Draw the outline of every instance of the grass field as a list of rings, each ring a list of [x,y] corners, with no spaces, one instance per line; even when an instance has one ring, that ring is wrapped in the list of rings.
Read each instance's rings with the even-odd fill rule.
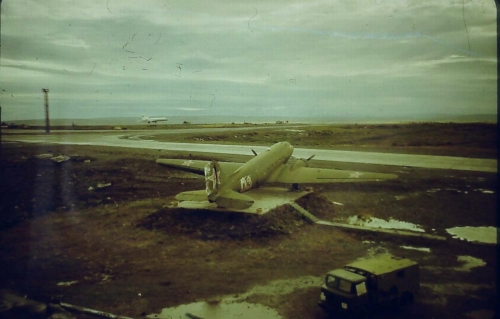
[[[160,166],[154,161],[163,153],[156,149],[141,149],[99,146],[8,143],[3,149],[1,165],[0,278],[0,286],[41,301],[60,300],[73,304],[138,318],[157,313],[163,308],[200,301],[216,302],[223,296],[247,296],[245,301],[269,306],[286,319],[308,318],[326,319],[327,315],[317,306],[320,282],[325,273],[360,258],[384,252],[405,256],[417,261],[421,267],[421,291],[413,307],[373,314],[373,318],[470,318],[469,313],[490,314],[496,303],[497,247],[493,245],[477,245],[450,238],[445,242],[431,242],[387,235],[352,232],[309,223],[288,207],[262,216],[246,217],[230,212],[210,215],[206,212],[166,210],[178,192],[205,188],[203,177]],[[397,174],[399,178],[380,182],[312,185],[317,196],[306,197],[300,204],[322,220],[337,221],[356,216],[398,220],[416,224],[430,234],[448,236],[446,229],[457,226],[496,226],[498,181],[496,173],[433,169],[354,163],[312,161],[310,166]],[[223,132],[176,132],[169,134],[160,130],[130,133],[164,141],[267,145],[286,140],[299,147],[497,158],[496,124],[446,124],[296,126],[281,126],[239,129]],[[168,152],[169,156],[181,158],[245,161],[250,155],[199,154],[193,150],[192,158],[188,152]],[[46,153],[70,155],[71,161],[58,163],[35,156]],[[275,289],[275,281],[289,285],[292,289]],[[464,260],[478,261],[468,271]],[[405,246],[416,246],[430,251],[408,250]],[[106,132],[114,137],[122,134]],[[255,286],[258,292],[249,294]],[[110,185],[99,189],[99,184]]]

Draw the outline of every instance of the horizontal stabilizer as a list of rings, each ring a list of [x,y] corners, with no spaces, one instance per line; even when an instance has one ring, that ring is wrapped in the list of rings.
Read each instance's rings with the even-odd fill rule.
[[[193,173],[200,175],[204,175],[205,166],[209,163],[209,161],[197,160],[171,159],[167,159],[161,158],[156,160],[157,163],[161,165],[176,169]],[[221,170],[223,170],[226,175],[230,175],[240,167],[243,163],[225,162],[217,162]]]
[[[180,201],[207,201],[207,195],[206,190],[198,190],[194,191],[188,191],[177,194],[175,198]]]
[[[158,164],[173,168],[180,170],[186,171],[197,174],[202,175],[204,174],[204,168],[209,161],[190,160],[174,159],[157,159],[156,161]]]
[[[215,201],[217,205],[217,207],[222,208],[245,209],[253,205],[254,201],[251,197],[242,194],[232,190],[228,190],[218,195]]]

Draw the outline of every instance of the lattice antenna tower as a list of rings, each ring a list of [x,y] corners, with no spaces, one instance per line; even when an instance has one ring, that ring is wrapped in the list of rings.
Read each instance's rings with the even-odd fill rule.
[[[42,90],[44,94],[45,108],[45,130],[46,134],[50,134],[50,128],[49,109],[49,101],[48,97],[49,89],[43,88]]]

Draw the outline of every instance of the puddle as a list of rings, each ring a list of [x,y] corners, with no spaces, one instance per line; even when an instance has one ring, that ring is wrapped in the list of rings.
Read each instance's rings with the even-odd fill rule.
[[[462,271],[469,272],[473,268],[485,266],[486,264],[487,263],[482,260],[471,256],[458,256],[457,259],[460,262],[464,263],[464,264],[458,267],[457,267],[452,268],[458,271]]]
[[[35,158],[40,159],[46,159],[54,157],[55,156],[51,153],[46,153],[44,154],[39,154],[34,156]]]
[[[259,304],[255,304],[244,302],[237,303],[225,301],[223,301],[216,303],[198,302],[171,308],[166,308],[162,310],[160,314],[154,314],[146,316],[149,318],[166,318],[170,319],[179,318],[185,319],[190,317],[193,318],[199,317],[205,319],[231,319],[235,318],[244,319],[263,318],[278,319],[282,318],[277,311],[268,307]],[[194,316],[187,316],[188,313],[194,315]]]
[[[396,220],[391,218],[388,221],[381,219],[373,217],[357,216],[350,216],[346,221],[348,224],[362,226],[377,228],[391,229],[395,229],[408,230],[420,232],[425,232],[425,230],[412,223]]]
[[[460,193],[465,192],[463,191],[458,189],[452,188],[445,188],[444,190],[446,191]]]
[[[421,251],[425,252],[429,252],[431,251],[430,248],[422,247],[403,246],[399,246],[404,249],[405,249]]]
[[[78,281],[69,281],[67,282],[61,282],[57,283],[57,286],[70,286],[78,283]]]
[[[490,194],[494,194],[495,192],[496,191],[485,189],[474,189],[474,191],[483,192],[481,193]]]
[[[443,191],[445,191],[457,193],[463,193],[467,194],[468,192],[469,191],[465,191],[454,188],[446,188],[442,189],[438,188],[432,188],[427,190],[427,193],[435,193]]]
[[[467,226],[465,227],[456,227],[445,230],[454,237],[452,238],[458,238],[462,240],[466,240],[472,242],[478,242],[492,244],[497,244],[497,234],[498,228],[490,226],[488,227],[473,227]]]
[[[178,318],[187,319],[186,313],[206,319],[222,319],[237,318],[242,319],[263,318],[278,319],[282,318],[276,310],[260,304],[250,303],[243,301],[252,295],[285,295],[290,293],[297,289],[302,289],[312,287],[320,287],[323,282],[323,277],[307,276],[297,278],[284,280],[276,280],[264,285],[255,286],[247,292],[233,296],[225,296],[218,298],[211,298],[219,301],[208,302],[202,301],[163,309],[160,314],[153,314],[146,316],[149,318],[166,318],[171,319]]]
[[[426,191],[429,193],[435,193],[441,190],[442,189],[437,188],[433,188]]]

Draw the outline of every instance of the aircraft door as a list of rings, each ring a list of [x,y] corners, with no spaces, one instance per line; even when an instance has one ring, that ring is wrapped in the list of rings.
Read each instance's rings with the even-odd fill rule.
[[[206,165],[204,169],[206,185],[206,192],[208,196],[208,197],[210,201],[210,198],[217,194],[218,186],[219,183],[220,185],[219,176],[220,172],[218,172],[215,163],[212,161]]]

